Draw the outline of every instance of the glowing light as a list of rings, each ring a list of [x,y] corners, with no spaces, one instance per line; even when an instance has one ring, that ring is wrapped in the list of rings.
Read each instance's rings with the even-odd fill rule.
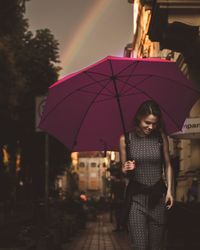
[[[116,156],[114,151],[111,151],[111,160],[115,160]]]
[[[21,168],[20,166],[21,160],[21,155],[18,153],[16,156],[16,172],[19,172]]]
[[[9,161],[9,155],[7,150],[6,147],[3,147],[3,161],[4,165],[7,165]]]
[[[139,10],[139,1],[137,0],[135,2],[134,0],[133,9],[133,27],[134,31],[133,29],[133,34],[135,34],[137,27],[137,22]]]

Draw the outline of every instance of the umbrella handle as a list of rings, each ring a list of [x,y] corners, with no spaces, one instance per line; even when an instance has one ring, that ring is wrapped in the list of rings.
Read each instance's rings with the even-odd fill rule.
[[[133,159],[131,158],[131,154],[130,145],[131,147],[129,133],[125,133],[125,137],[126,151],[126,158],[127,162],[128,160],[132,161]],[[134,177],[135,171],[136,170],[128,170],[126,174],[126,177],[130,179],[132,179]]]
[[[130,160],[134,160],[132,159],[131,158],[130,150],[131,152],[130,147],[130,140],[129,133],[125,133],[125,137],[126,151],[126,159],[127,161]]]

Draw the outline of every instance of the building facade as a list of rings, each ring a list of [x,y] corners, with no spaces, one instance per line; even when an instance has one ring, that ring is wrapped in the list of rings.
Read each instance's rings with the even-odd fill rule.
[[[110,167],[111,161],[116,160],[114,161],[119,161],[119,153],[117,152],[109,151],[105,152],[101,151],[95,151],[91,152],[76,152],[72,153],[72,167],[74,172],[76,172],[78,178],[77,182],[79,190],[80,191],[84,191],[87,195],[95,197],[105,196],[103,197],[109,196],[109,186],[108,184],[110,176],[110,172],[108,170]]]
[[[199,69],[200,43],[200,0],[128,0],[133,10],[133,39],[125,48],[124,55],[130,57],[156,57],[175,61],[183,73],[194,82],[197,88],[200,89],[200,73]],[[198,126],[200,115],[200,100],[193,107],[186,122],[191,122],[187,129],[183,132],[172,135],[170,139],[170,152],[175,171],[176,200],[181,201],[188,201],[188,191],[194,182],[198,183],[197,187],[197,200],[200,201],[200,126]],[[195,128],[195,130],[191,130],[191,127]]]

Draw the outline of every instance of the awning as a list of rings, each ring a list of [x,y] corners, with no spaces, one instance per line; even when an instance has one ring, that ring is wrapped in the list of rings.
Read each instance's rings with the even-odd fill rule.
[[[170,137],[180,139],[200,139],[200,117],[196,117],[198,118],[187,118],[184,123],[182,130],[183,131],[179,131],[170,135]]]

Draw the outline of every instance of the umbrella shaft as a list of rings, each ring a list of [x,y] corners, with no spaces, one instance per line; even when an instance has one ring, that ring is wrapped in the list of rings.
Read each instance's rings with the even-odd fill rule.
[[[127,132],[126,131],[125,125],[124,118],[121,105],[119,93],[117,87],[117,85],[115,79],[113,79],[113,82],[116,94],[115,97],[119,110],[120,116],[123,132],[123,133],[125,136],[126,152],[126,158],[127,160],[131,160],[129,146],[130,144]]]
[[[126,134],[126,131],[124,119],[121,105],[119,93],[117,87],[116,81],[114,80],[113,80],[115,91],[116,92],[115,99],[116,99],[119,110],[121,122],[123,130],[123,133]]]

